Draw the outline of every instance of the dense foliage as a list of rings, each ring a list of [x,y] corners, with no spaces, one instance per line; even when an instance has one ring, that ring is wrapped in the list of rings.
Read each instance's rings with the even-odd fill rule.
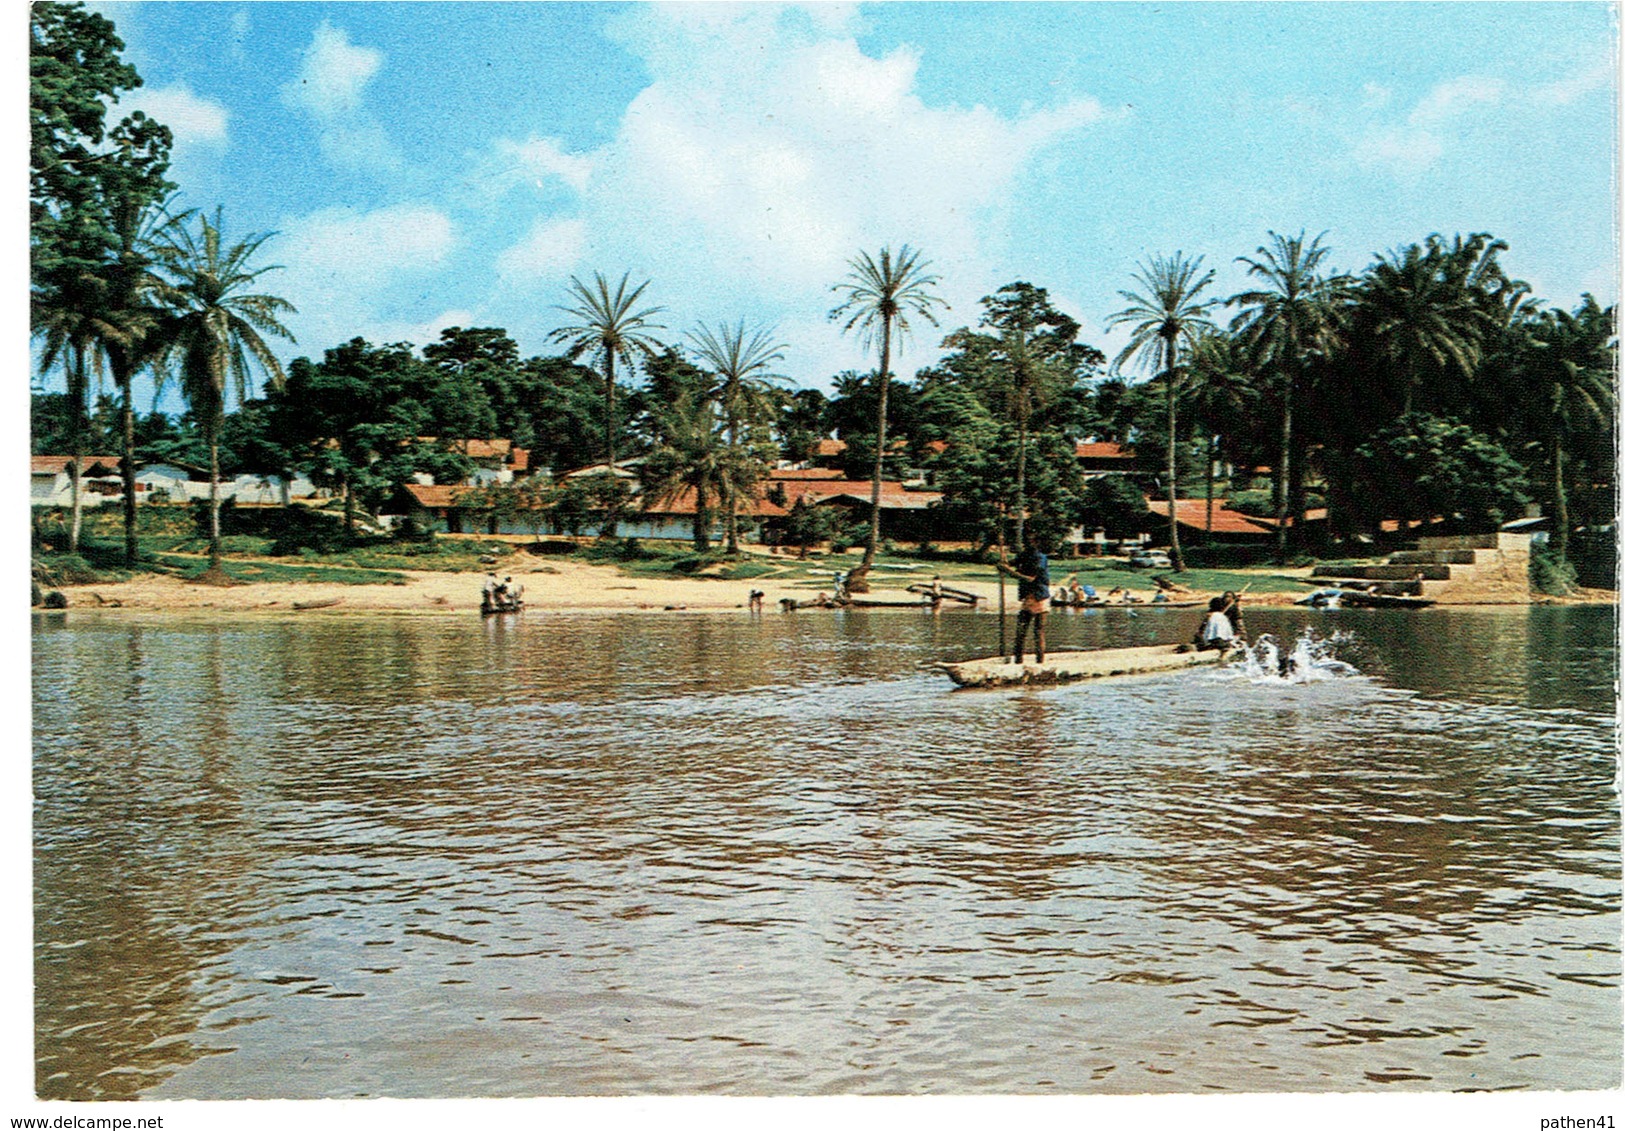
[[[875,367],[828,375],[829,391],[790,388],[774,374],[790,351],[771,327],[701,321],[667,341],[646,281],[576,278],[558,308],[567,322],[548,337],[560,352],[527,357],[503,327],[451,327],[425,347],[353,339],[295,359],[285,373],[267,344],[293,305],[268,291],[262,234],[227,240],[222,217],[168,209],[169,130],[137,112],[110,124],[107,108],[140,83],[109,20],[76,4],[40,3],[31,7],[31,301],[37,362],[65,391],[35,393],[32,442],[35,453],[117,454],[196,467],[305,476],[343,496],[347,526],[415,479],[463,483],[474,469],[462,440],[504,438],[554,479],[481,496],[504,516],[548,514],[564,529],[613,528],[628,479],[563,472],[636,458],[646,496],[693,503],[695,551],[709,553],[715,515],[733,551],[742,507],[775,460],[804,461],[821,439],[845,444],[831,462],[854,478],[918,481],[941,490],[943,524],[990,547],[1035,540],[1053,550],[1078,526],[1121,537],[1151,528],[1145,498],[1225,498],[1276,524],[1278,560],[1350,537],[1377,538],[1393,521],[1488,529],[1538,503],[1554,520],[1544,573],[1567,578],[1570,540],[1611,530],[1616,502],[1617,312],[1587,295],[1573,311],[1547,307],[1505,268],[1508,246],[1488,234],[1429,235],[1376,256],[1362,271],[1337,271],[1325,236],[1275,234],[1244,258],[1250,290],[1220,297],[1200,256],[1151,256],[1129,277],[1116,315],[1131,339],[1112,365],[1039,285],[1018,279],[982,299],[978,321],[943,333],[941,359],[905,378],[892,367],[906,333],[937,325],[943,308],[926,258],[907,246],[852,257],[831,314]],[[134,411],[130,379],[144,369],[179,386],[188,409],[181,417]],[[1074,448],[1082,440],[1113,440],[1134,450],[1129,476],[1085,477]],[[794,506],[785,525],[798,545],[836,533],[825,509]],[[864,522],[865,566],[885,535],[878,507]],[[134,502],[126,509],[126,562],[136,559]],[[91,398],[94,375],[110,374],[114,395]],[[77,483],[66,542],[77,544]]]

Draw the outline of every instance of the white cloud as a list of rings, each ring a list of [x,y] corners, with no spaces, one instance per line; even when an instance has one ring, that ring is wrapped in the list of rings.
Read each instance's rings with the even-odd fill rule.
[[[554,279],[572,270],[581,258],[586,246],[586,226],[580,219],[555,220],[541,219],[536,222],[524,240],[500,253],[497,258],[498,272],[505,280],[543,278]]]
[[[1613,81],[1616,73],[1613,61],[1605,59],[1555,82],[1535,88],[1531,93],[1531,101],[1538,105],[1553,106],[1566,106],[1595,91],[1607,89]]]
[[[381,51],[351,44],[347,33],[324,21],[315,31],[295,77],[280,89],[285,104],[311,117],[323,154],[335,164],[346,167],[393,169],[400,166],[400,157],[376,118],[365,108],[363,98],[366,88],[383,66],[385,57]]]
[[[1505,90],[1505,83],[1498,79],[1479,76],[1465,76],[1438,84],[1421,99],[1409,116],[1411,126],[1424,127],[1442,125],[1460,116],[1473,106],[1498,102]]]
[[[556,180],[576,192],[585,190],[594,165],[589,157],[565,152],[557,138],[533,136],[522,142],[506,138],[497,139],[494,156],[475,177],[482,187],[493,193],[501,193],[522,184],[528,184],[538,189],[547,188],[549,182]]]
[[[1382,168],[1405,177],[1414,177],[1429,169],[1443,157],[1452,138],[1450,127],[1474,109],[1500,102],[1506,93],[1506,84],[1500,79],[1481,76],[1465,76],[1438,83],[1422,97],[1406,116],[1402,124],[1375,124],[1354,144],[1353,155],[1358,164],[1370,168]],[[1368,83],[1365,93],[1368,107],[1379,108],[1388,101],[1388,92],[1380,88],[1382,99],[1373,99],[1373,87]]]
[[[356,113],[360,109],[363,90],[383,65],[384,56],[379,50],[351,45],[347,33],[324,21],[316,30],[311,43],[305,52],[301,68],[294,80],[283,87],[284,100],[290,105],[307,111],[318,118],[329,119]]]
[[[837,299],[830,290],[855,252],[908,243],[922,249],[946,281],[945,296],[958,308],[943,318],[948,327],[976,320],[976,298],[1006,281],[999,243],[1015,180],[1038,151],[1108,116],[1098,102],[1084,98],[1007,117],[983,107],[941,107],[925,104],[916,87],[917,56],[904,48],[876,57],[864,53],[850,34],[851,13],[749,5],[659,5],[616,17],[613,33],[644,60],[652,81],[628,106],[613,140],[588,155],[568,156],[553,143],[528,143],[538,171],[578,190],[573,206],[536,200],[537,220],[523,240],[498,256],[503,279],[530,278],[531,294],[515,296],[501,309],[515,313],[580,269],[653,278],[650,299],[698,320],[717,321],[783,310],[781,330],[819,375],[873,365],[823,317]],[[908,355],[916,364],[929,359],[941,334],[921,323]]]
[[[457,244],[455,225],[443,212],[423,206],[403,205],[367,212],[346,208],[327,209],[295,219],[267,247],[267,254],[286,268],[267,279],[273,292],[296,296],[301,311],[287,320],[305,351],[315,353],[358,334],[376,342],[408,339],[405,329],[429,325],[400,319],[394,312],[403,303],[418,297],[403,283],[419,282],[440,268]]]
[[[161,88],[140,88],[124,96],[119,103],[119,112],[143,111],[150,117],[170,128],[178,145],[224,146],[228,139],[228,112],[221,103],[195,94],[185,83]]]

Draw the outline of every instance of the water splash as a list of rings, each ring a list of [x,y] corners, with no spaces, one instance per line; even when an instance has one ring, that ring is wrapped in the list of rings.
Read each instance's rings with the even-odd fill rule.
[[[1262,634],[1250,645],[1243,647],[1239,658],[1225,669],[1253,683],[1306,684],[1361,675],[1360,671],[1353,665],[1338,658],[1336,654],[1339,645],[1353,642],[1353,634],[1341,630],[1323,638],[1312,629],[1307,629],[1289,646],[1271,634]]]

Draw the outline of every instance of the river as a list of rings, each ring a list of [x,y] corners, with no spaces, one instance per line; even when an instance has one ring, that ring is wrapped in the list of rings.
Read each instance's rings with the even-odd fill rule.
[[[929,665],[995,650],[998,619],[973,613],[861,612],[196,619],[73,611],[34,618],[36,1082],[43,1099],[657,1094],[1101,1093],[1610,1088],[1620,1085],[1620,814],[1615,782],[1616,609],[1543,607],[1416,612],[1249,610],[1249,628],[1292,642],[1312,631],[1322,660],[1293,681],[1233,666],[1038,690],[957,691]],[[1198,610],[1054,614],[1051,649],[1172,641],[1190,635]]]

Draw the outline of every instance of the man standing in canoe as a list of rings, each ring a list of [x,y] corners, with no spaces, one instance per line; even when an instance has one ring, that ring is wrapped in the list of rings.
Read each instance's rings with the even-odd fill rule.
[[[1017,624],[1013,662],[1022,664],[1025,638],[1029,625],[1033,627],[1035,656],[1038,663],[1044,663],[1045,645],[1045,624],[1050,605],[1049,573],[1047,556],[1038,550],[1034,542],[1028,541],[1013,566],[1001,560],[998,564],[999,570],[1018,579],[1018,596],[1020,607]]]

